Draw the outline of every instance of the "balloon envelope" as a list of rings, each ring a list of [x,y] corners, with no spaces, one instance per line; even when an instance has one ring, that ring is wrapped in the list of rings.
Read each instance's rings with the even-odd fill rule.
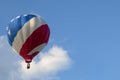
[[[48,26],[44,20],[40,17],[36,15],[30,14],[25,14],[23,15],[15,17],[17,18],[12,19],[7,28],[7,30],[8,40],[13,49],[21,56],[24,58],[27,63],[31,62],[34,57],[43,49],[48,42],[50,34],[50,31]]]

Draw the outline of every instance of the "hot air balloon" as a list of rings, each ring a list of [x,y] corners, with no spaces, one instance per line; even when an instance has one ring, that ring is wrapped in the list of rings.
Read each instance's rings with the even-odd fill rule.
[[[20,55],[22,58],[23,56],[23,58],[27,64],[27,69],[31,68],[30,67],[30,62],[32,62],[32,59],[47,45],[49,38],[50,34],[50,30],[47,23],[43,20],[40,16],[32,14],[24,14],[20,16],[15,17],[17,18],[12,19],[8,25],[7,30],[7,34],[9,43],[12,47],[14,51]]]

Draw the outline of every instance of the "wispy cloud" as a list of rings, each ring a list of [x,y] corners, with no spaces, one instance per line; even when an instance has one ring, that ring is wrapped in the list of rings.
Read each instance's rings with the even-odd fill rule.
[[[58,72],[63,71],[69,68],[71,64],[71,60],[68,54],[68,51],[62,48],[63,47],[56,46],[56,45],[49,49],[49,51],[44,53],[40,53],[40,56],[39,54],[36,61],[35,58],[31,64],[31,67],[28,71],[26,68],[26,64],[23,60],[22,58],[21,58],[16,54],[13,51],[7,41],[7,38],[3,36],[1,37],[0,38],[0,46],[1,44],[0,50],[1,54],[0,61],[0,80],[22,80],[20,79],[25,80],[59,80],[61,79],[57,76]]]
[[[4,45],[3,42],[4,40],[2,39],[6,38],[4,36],[0,36],[0,48]]]
[[[5,28],[7,27],[1,26],[0,27],[0,36],[7,34],[6,33]]]
[[[16,63],[18,63],[14,61],[18,60],[16,57],[16,55],[15,57],[10,46],[9,45],[5,36],[1,36],[0,39],[0,80],[12,80],[11,76],[11,72],[15,71],[16,69],[17,71],[17,66]]]

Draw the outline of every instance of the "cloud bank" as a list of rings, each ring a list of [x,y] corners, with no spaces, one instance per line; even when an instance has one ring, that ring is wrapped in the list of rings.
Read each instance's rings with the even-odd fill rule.
[[[31,80],[35,78],[43,79],[44,77],[44,80],[45,80],[46,76],[47,78],[54,75],[58,72],[60,71],[68,68],[71,62],[71,61],[68,55],[67,51],[62,48],[57,46],[53,46],[49,51],[41,54],[41,56],[40,56],[38,61],[36,62],[33,61],[31,64],[31,69],[29,70],[26,69],[26,64],[23,62],[21,62],[21,65],[22,69],[21,67],[22,71],[21,69],[22,73],[22,78],[26,80],[27,78],[27,80]]]
[[[71,60],[68,54],[68,51],[64,49],[61,47],[55,45],[46,52],[42,53],[39,54],[38,57],[34,57],[38,59],[34,59],[32,63],[31,62],[31,67],[28,71],[28,69],[26,69],[26,64],[21,57],[20,59],[19,56],[13,52],[9,45],[8,44],[4,37],[0,37],[0,52],[3,52],[1,53],[0,64],[3,64],[1,65],[0,66],[0,80],[22,80],[20,79],[25,80],[60,80],[59,76],[57,76],[58,72],[63,71],[69,68],[71,64]]]
[[[18,63],[14,61],[17,60],[18,60],[17,57],[16,53],[15,55],[14,53],[11,49],[8,43],[7,42],[7,38],[4,36],[0,36],[0,80],[12,80],[12,74],[11,73],[15,72],[16,69],[17,71],[17,67],[16,63]]]

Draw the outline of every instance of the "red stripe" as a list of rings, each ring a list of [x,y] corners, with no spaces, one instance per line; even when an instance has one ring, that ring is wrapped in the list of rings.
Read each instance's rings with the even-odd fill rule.
[[[22,47],[20,51],[20,55],[27,61],[28,60],[32,60],[34,56],[35,57],[39,52],[36,52],[31,55],[27,55],[28,53],[36,47],[44,43],[48,43],[50,32],[50,31],[47,24],[46,24],[41,26],[36,30],[35,30],[25,42]]]

